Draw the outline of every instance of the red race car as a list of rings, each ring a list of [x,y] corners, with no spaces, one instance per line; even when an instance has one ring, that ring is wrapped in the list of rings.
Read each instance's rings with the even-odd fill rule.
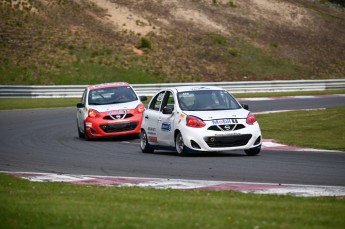
[[[139,135],[142,121],[142,116],[145,108],[141,101],[147,100],[147,96],[138,96],[131,86],[125,82],[119,82],[115,83],[110,83],[88,86],[85,90],[82,97],[81,102],[77,104],[77,125],[79,137],[88,140],[96,138],[130,135]]]

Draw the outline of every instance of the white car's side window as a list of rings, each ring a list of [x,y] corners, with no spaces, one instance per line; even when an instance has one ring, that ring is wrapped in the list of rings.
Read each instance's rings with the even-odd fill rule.
[[[151,103],[149,107],[149,109],[159,111],[161,107],[162,102],[164,97],[165,91],[162,91],[162,92],[155,96]]]
[[[167,108],[171,108],[171,110],[174,110],[174,95],[171,91],[167,91],[165,95],[164,102],[163,100],[162,108],[169,107]]]

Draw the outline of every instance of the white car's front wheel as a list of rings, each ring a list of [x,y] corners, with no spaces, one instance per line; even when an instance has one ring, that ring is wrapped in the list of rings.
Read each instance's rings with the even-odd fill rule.
[[[257,146],[259,147],[255,147],[250,149],[245,150],[245,153],[249,156],[255,156],[259,154],[261,150],[261,146]]]
[[[180,156],[184,156],[186,155],[184,143],[182,135],[179,131],[176,135],[175,142],[175,147],[177,152]]]
[[[147,135],[145,131],[145,130],[142,129],[141,131],[140,138],[140,147],[142,152],[145,153],[150,153],[154,152],[154,150],[148,143]]]

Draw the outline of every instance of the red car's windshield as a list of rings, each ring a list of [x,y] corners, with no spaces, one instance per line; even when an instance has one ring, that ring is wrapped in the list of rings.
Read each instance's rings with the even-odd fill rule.
[[[96,89],[92,90],[89,92],[88,101],[89,105],[103,105],[121,103],[125,103],[134,101],[138,99],[132,88],[128,86],[122,86],[118,87],[113,87]]]

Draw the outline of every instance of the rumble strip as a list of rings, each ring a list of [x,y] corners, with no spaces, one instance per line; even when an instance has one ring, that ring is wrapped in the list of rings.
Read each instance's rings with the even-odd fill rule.
[[[237,182],[217,181],[193,180],[172,179],[152,178],[127,177],[107,176],[100,176],[78,175],[64,174],[42,173],[12,172],[8,172],[0,171],[0,172],[36,182],[62,182],[83,185],[96,185],[120,187],[136,187],[162,189],[194,190],[232,191],[244,193],[267,194],[287,195],[309,197],[324,196],[345,197],[345,187],[337,186],[324,186],[306,185],[284,184],[262,183]]]

